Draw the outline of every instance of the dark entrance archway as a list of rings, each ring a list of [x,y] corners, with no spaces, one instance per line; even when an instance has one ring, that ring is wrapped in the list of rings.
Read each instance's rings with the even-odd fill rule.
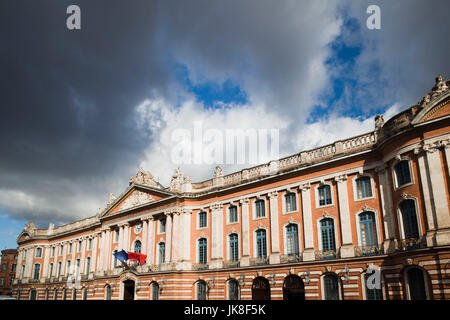
[[[285,280],[283,286],[283,299],[286,300],[302,301],[305,300],[305,293],[304,284],[302,280],[299,276],[295,275],[290,275],[285,278]]]
[[[127,280],[125,281],[124,282],[124,300],[134,300],[135,284],[136,283],[132,280]]]
[[[252,289],[252,300],[270,300],[270,286],[269,282],[266,278],[262,277],[257,277],[253,280]]]

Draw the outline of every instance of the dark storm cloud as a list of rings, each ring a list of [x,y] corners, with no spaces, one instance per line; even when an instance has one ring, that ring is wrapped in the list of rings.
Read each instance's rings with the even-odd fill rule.
[[[73,1],[1,1],[1,45],[2,67],[0,105],[0,144],[1,148],[0,167],[0,189],[22,190],[28,194],[48,198],[76,196],[76,184],[83,182],[86,189],[95,189],[100,185],[110,183],[113,172],[130,174],[129,168],[134,166],[145,143],[135,128],[133,109],[144,97],[151,96],[150,89],[165,88],[166,74],[163,70],[164,64],[154,43],[156,29],[155,6],[151,1],[76,1],[82,9],[82,30],[70,32],[66,27],[66,8]],[[56,213],[48,210],[39,214],[43,219],[53,217]],[[32,215],[26,209],[15,214]],[[54,207],[53,211],[63,211]]]
[[[106,204],[109,192],[120,193],[126,187],[129,176],[135,173],[142,160],[147,160],[148,149],[159,150],[151,143],[155,133],[136,124],[136,106],[144,101],[161,98],[167,105],[176,104],[184,89],[172,69],[178,64],[186,66],[192,83],[232,80],[248,97],[249,104],[261,104],[276,117],[291,120],[290,135],[303,125],[320,92],[332,92],[331,80],[339,75],[340,65],[328,71],[324,62],[332,52],[327,44],[341,33],[342,41],[363,43],[361,53],[355,58],[354,72],[345,75],[359,86],[346,87],[349,101],[361,108],[397,103],[414,103],[429,89],[436,74],[443,73],[446,78],[450,77],[448,54],[448,1],[382,1],[382,30],[369,32],[365,27],[367,2],[342,1],[172,1],[124,1],[2,0],[0,7],[0,210],[13,217],[32,219],[39,223],[72,221],[77,218],[93,215],[98,207]],[[355,40],[341,27],[340,13],[335,8],[344,6],[347,15],[359,21],[362,30]],[[66,27],[66,7],[75,3],[81,7],[81,30],[69,31]],[[292,139],[284,144],[291,152],[298,152],[291,146],[297,142]],[[370,70],[376,64],[380,70],[374,75]],[[159,167],[170,168],[169,164],[153,163]],[[348,101],[343,99],[334,105],[346,105]],[[159,172],[169,178],[172,172]]]

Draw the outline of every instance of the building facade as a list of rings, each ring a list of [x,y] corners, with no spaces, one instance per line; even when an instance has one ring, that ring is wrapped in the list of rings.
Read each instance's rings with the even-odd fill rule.
[[[17,259],[18,251],[15,249],[7,249],[1,251],[1,258],[0,267],[1,265],[0,274],[0,295],[12,295],[12,287],[13,281],[15,277],[17,265]]]
[[[450,176],[450,81],[444,81],[440,75],[430,92],[418,103],[385,122],[382,116],[376,116],[374,131],[227,175],[218,166],[211,179],[196,184],[178,170],[173,174],[169,188],[161,186],[149,172],[140,169],[135,177],[130,177],[129,186],[118,198],[111,194],[106,208],[89,218],[58,227],[51,224],[48,229],[37,229],[31,221],[18,237],[18,273],[14,283],[14,295],[19,299],[264,299],[450,299]],[[122,249],[147,254],[147,261],[141,265],[119,263],[112,254]]]

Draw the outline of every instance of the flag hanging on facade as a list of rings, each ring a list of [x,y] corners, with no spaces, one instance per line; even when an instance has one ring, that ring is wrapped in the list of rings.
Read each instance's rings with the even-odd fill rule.
[[[120,262],[125,263],[123,262],[129,259],[129,256],[125,250],[122,250],[113,254]]]
[[[146,263],[145,262],[147,256],[144,254],[132,252],[129,252],[128,255],[129,260],[132,261],[139,261],[140,264]]]

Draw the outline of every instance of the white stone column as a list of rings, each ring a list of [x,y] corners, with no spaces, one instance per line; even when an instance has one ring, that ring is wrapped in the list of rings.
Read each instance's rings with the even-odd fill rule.
[[[211,252],[210,268],[214,269],[215,268],[221,268],[223,265],[223,204],[216,203],[211,206],[211,238],[210,240]]]
[[[346,174],[335,177],[335,181],[337,182],[338,198],[340,219],[342,231],[342,244],[340,252],[342,258],[348,257],[352,257],[355,255],[354,248],[352,241],[352,236],[350,218],[349,201],[348,197],[347,180],[347,175]]]
[[[179,210],[175,210],[172,216],[172,231],[173,229],[172,236],[172,261],[177,262],[178,262],[179,258],[180,248],[179,249],[180,243],[180,214]]]
[[[87,273],[86,266],[86,255],[88,239],[87,237],[86,237],[82,239],[82,246],[81,250],[82,254],[81,253],[80,270],[80,274],[84,273],[85,274]]]
[[[447,193],[444,177],[444,171],[442,165],[438,146],[425,144],[423,148],[426,153],[428,167],[429,181],[430,182],[432,198],[434,203],[433,205],[435,214],[436,238],[436,245],[446,245],[450,244],[450,220],[449,205],[447,199]]]
[[[420,177],[420,186],[422,190],[424,204],[425,206],[425,214],[427,218],[426,235],[427,246],[432,246],[436,245],[435,239],[436,233],[434,205],[431,189],[431,183],[430,178],[428,172],[428,167],[426,155],[421,148],[415,148],[414,153],[417,157],[417,159]]]
[[[182,246],[181,257],[181,261],[182,265],[181,266],[182,270],[187,270],[191,269],[190,253],[191,235],[191,219],[192,215],[190,210],[183,210],[180,216],[182,221],[181,238]]]
[[[105,271],[105,261],[106,250],[105,245],[106,247],[106,229],[103,229],[101,232],[101,237],[100,254],[99,267],[100,271]]]
[[[141,252],[142,254],[146,254],[148,243],[148,218],[143,218],[141,219],[142,227],[142,245]]]
[[[128,222],[123,224],[124,231],[123,232],[123,249],[128,252],[129,250],[130,252],[130,225]]]
[[[447,166],[447,172],[450,176],[450,139],[445,140],[441,141],[441,145],[444,149],[445,158]]]
[[[66,267],[67,261],[66,261],[68,249],[68,244],[67,242],[63,242],[63,251],[62,256],[63,256],[61,268],[61,272],[60,274],[61,276],[65,276],[67,274],[65,273]]]
[[[172,215],[169,213],[167,213],[166,216],[165,236],[165,262],[167,263],[171,262],[172,242]]]
[[[280,256],[279,233],[279,228],[278,205],[278,191],[274,191],[269,193],[270,221],[271,243],[271,253],[269,257],[269,264],[276,264],[280,263]]]
[[[43,248],[44,260],[44,264],[43,268],[42,277],[40,278],[47,278],[48,276],[48,270],[50,258],[50,252],[51,250],[50,246],[46,246]]]
[[[244,198],[240,200],[242,213],[241,218],[242,219],[241,223],[242,231],[241,229],[242,247],[242,256],[240,262],[240,266],[250,266],[250,239],[249,234],[250,230],[249,225],[249,198]]]
[[[123,224],[119,224],[118,227],[119,231],[118,242],[118,251],[121,251],[123,249],[124,237],[124,226]]]
[[[150,217],[148,221],[148,240],[147,253],[146,251],[147,257],[147,263],[150,264],[155,264],[155,253],[154,255],[155,249],[155,223],[156,223],[153,217]]]
[[[384,240],[383,247],[385,253],[390,253],[395,251],[395,234],[396,226],[392,202],[392,191],[393,189],[390,180],[388,172],[384,166],[382,166],[375,169],[378,175],[379,185],[378,184],[379,195],[381,200],[381,204],[382,214],[384,226]]]
[[[96,262],[96,236],[91,235],[90,237],[92,240],[91,256],[90,254],[91,260],[90,265],[89,274],[91,274],[97,270],[95,270]]]
[[[315,260],[315,254],[313,232],[314,228],[313,227],[312,215],[311,204],[311,195],[310,190],[311,188],[309,183],[300,186],[302,203],[303,224],[304,244],[303,261],[311,261]]]

